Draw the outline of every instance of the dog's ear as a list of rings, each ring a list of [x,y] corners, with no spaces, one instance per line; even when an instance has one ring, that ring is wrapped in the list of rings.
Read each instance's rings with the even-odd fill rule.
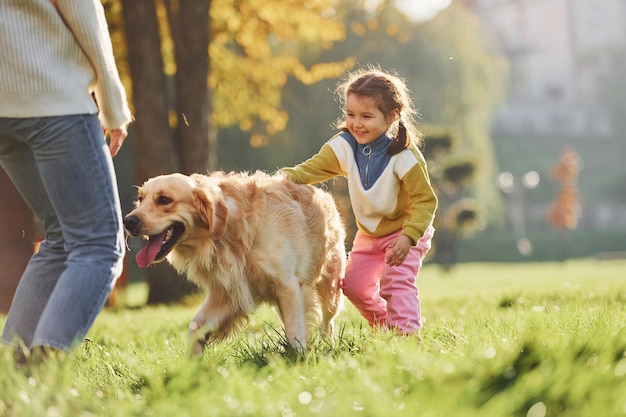
[[[198,186],[202,181],[202,179],[206,178],[206,176],[199,174],[195,173],[189,176]]]
[[[226,203],[221,196],[219,198],[211,199],[208,197],[205,191],[199,188],[195,188],[193,191],[193,204],[202,221],[208,225],[211,233],[211,238],[215,240],[219,239],[224,235],[226,228],[228,213],[228,209]]]

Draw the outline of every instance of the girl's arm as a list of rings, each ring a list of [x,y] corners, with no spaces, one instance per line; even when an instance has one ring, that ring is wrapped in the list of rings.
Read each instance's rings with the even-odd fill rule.
[[[403,185],[407,192],[409,200],[410,217],[404,224],[402,233],[410,237],[415,245],[424,234],[426,230],[432,223],[438,203],[436,195],[431,185],[425,163],[417,163],[402,179]]]
[[[330,145],[326,143],[317,154],[304,162],[294,167],[283,168],[278,172],[285,175],[292,181],[296,183],[307,184],[313,184],[323,182],[327,180],[344,174],[336,155]]]

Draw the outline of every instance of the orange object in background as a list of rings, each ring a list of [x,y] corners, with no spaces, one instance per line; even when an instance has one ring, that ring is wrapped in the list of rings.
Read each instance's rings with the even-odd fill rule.
[[[125,257],[123,262],[124,262],[122,273],[117,280],[113,289],[107,301],[106,306],[109,307],[122,307],[127,304],[126,293],[128,282],[127,257]]]

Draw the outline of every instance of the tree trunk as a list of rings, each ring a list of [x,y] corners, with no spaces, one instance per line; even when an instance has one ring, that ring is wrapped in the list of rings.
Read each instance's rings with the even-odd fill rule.
[[[161,54],[161,44],[154,0],[122,0],[124,24],[128,50],[128,61],[132,82],[132,92],[135,122],[131,125],[133,133],[132,139],[136,165],[136,173],[140,183],[153,176],[176,171],[178,167],[178,162],[172,139],[172,133],[168,123],[167,82],[163,69],[163,60]]]
[[[168,0],[166,4],[172,35],[174,41],[177,70],[175,78],[176,96],[176,108],[178,123],[175,137],[182,170],[185,174],[198,173],[205,173],[209,167],[209,130],[210,106],[208,89],[209,59],[208,51],[209,43],[209,16],[210,0],[176,1]]]
[[[132,89],[135,121],[131,126],[133,149],[135,157],[137,183],[140,184],[147,179],[157,175],[174,172],[180,169],[179,162],[168,121],[167,79],[163,71],[163,60],[161,54],[161,45],[154,0],[122,0],[124,25],[128,49],[128,62],[133,85]],[[177,274],[166,262],[146,270],[146,277],[149,287],[148,304],[175,302],[192,291],[195,287]]]
[[[0,168],[0,211],[1,215],[0,220],[0,264],[2,268],[0,272],[0,313],[7,314],[15,291],[25,267],[33,253],[35,237],[33,214],[16,189],[4,171]]]

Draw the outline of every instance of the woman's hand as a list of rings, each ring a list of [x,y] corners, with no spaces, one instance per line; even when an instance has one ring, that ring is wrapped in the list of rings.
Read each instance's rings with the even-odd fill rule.
[[[406,258],[408,254],[410,249],[413,245],[412,239],[406,235],[400,234],[397,238],[386,250],[385,259],[386,263],[390,266],[398,266],[402,264]]]
[[[108,135],[109,139],[109,149],[112,157],[115,157],[121,148],[124,141],[128,134],[126,126],[116,129],[105,129],[105,135]]]

